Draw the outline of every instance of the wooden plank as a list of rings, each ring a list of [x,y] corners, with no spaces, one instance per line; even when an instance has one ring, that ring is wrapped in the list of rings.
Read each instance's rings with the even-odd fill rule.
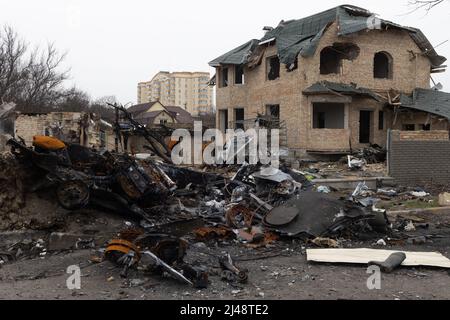
[[[402,266],[424,266],[431,267],[450,268],[450,260],[438,252],[413,252],[384,250],[370,249],[307,249],[307,260],[312,262],[331,263],[367,264],[371,261],[384,261],[392,254],[396,252],[404,252],[407,256],[406,260],[402,263]]]

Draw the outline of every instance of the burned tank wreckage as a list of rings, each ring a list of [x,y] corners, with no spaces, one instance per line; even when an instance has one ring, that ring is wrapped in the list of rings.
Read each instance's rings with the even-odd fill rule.
[[[181,282],[202,289],[208,285],[207,267],[187,264],[183,261],[188,247],[185,234],[173,234],[171,226],[178,223],[193,224],[188,234],[195,236],[196,241],[213,241],[231,238],[253,248],[261,248],[281,238],[314,239],[318,237],[353,236],[375,229],[378,220],[377,214],[353,201],[313,191],[313,184],[300,172],[284,166],[278,169],[261,165],[249,165],[207,168],[203,171],[176,166],[165,160],[169,149],[157,134],[128,118],[129,122],[148,138],[149,146],[159,158],[154,157],[142,160],[128,154],[108,151],[102,152],[76,144],[66,143],[52,137],[34,136],[33,146],[27,146],[22,139],[10,139],[8,143],[12,152],[32,179],[27,191],[34,192],[46,189],[54,191],[55,197],[61,206],[70,212],[92,206],[108,213],[117,213],[135,222],[134,227],[124,230],[106,246],[101,259],[110,260],[123,268],[121,275],[126,278],[129,269],[143,264],[155,273],[168,274]],[[234,283],[247,282],[248,270],[239,268],[228,254],[217,258],[220,267],[222,280]]]

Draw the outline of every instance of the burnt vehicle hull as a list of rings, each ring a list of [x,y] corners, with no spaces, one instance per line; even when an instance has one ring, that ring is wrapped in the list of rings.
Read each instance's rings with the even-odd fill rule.
[[[61,206],[69,210],[79,210],[91,204],[104,209],[130,215],[146,220],[151,219],[143,208],[150,207],[163,202],[167,197],[175,185],[171,180],[157,165],[150,162],[140,163],[127,155],[120,155],[109,153],[100,154],[80,145],[70,145],[66,148],[58,150],[45,150],[41,148],[35,148],[27,147],[23,141],[12,139],[7,142],[13,154],[18,158],[30,164],[41,173],[42,181],[37,182],[33,192],[40,188],[54,187],[56,191],[56,198]]]

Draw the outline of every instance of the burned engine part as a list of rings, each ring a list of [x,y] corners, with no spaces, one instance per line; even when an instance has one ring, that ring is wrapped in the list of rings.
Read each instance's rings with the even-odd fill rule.
[[[180,266],[180,267],[183,272],[183,275],[192,282],[194,287],[198,289],[206,289],[208,286],[209,282],[209,278],[208,271],[204,268],[191,266],[187,264],[184,264]]]
[[[162,163],[158,165],[161,170],[165,172],[170,179],[174,181],[179,188],[184,188],[189,185],[192,184],[206,189],[209,185],[219,181],[224,181],[224,178],[222,176],[210,173],[206,173],[192,170],[187,168],[182,168],[174,166],[167,164]]]
[[[105,251],[105,257],[106,259],[123,267],[121,274],[120,273],[121,277],[127,277],[129,269],[137,265],[141,258],[140,249],[134,244],[128,241],[120,239],[113,239],[108,245]]]
[[[190,285],[195,285],[181,273],[170,266],[156,255],[153,253],[149,251],[144,251],[143,254],[151,258],[154,262],[156,266],[160,268],[165,272],[166,272],[172,276],[176,279],[186,283]]]
[[[226,213],[225,217],[228,226],[237,229],[241,227],[244,227],[251,228],[253,220],[255,213],[250,209],[242,205],[236,205],[229,209]],[[244,226],[239,226],[239,222],[243,222]]]
[[[56,192],[57,199],[60,205],[64,208],[68,210],[77,210],[85,207],[89,202],[90,194],[89,187],[83,182],[79,180],[63,182],[57,187]]]
[[[248,280],[248,270],[240,269],[235,265],[232,259],[230,254],[228,254],[224,256],[219,258],[219,263],[223,271],[221,275],[221,277],[225,280],[232,282],[246,283]]]
[[[134,243],[140,247],[148,249],[157,255],[160,259],[164,260],[168,264],[172,265],[176,263],[182,263],[187,251],[188,244],[185,240],[165,234],[147,233],[139,236],[135,239]]]
[[[168,239],[166,240],[162,240],[154,247],[152,251],[159,257],[166,262],[171,265],[182,262],[185,255],[186,255],[187,243],[180,239],[174,240]]]
[[[54,151],[48,150],[37,151],[27,147],[23,141],[12,139],[8,142],[15,156],[26,163],[30,163],[44,172],[49,183],[43,182],[36,187],[57,186],[57,198],[63,208],[74,210],[82,208],[89,204],[95,205],[103,209],[111,210],[124,213],[150,221],[150,216],[142,209],[154,206],[155,202],[161,203],[175,186],[172,180],[155,164],[147,163],[143,167],[135,159],[125,155],[114,155],[108,152],[102,155],[87,148],[77,145],[70,145],[66,148]],[[69,157],[73,157],[73,163]]]

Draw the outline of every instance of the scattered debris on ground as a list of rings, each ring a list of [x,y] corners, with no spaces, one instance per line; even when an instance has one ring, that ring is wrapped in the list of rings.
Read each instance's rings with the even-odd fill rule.
[[[67,144],[51,137],[36,137],[33,146],[26,146],[23,141],[12,139],[8,142],[12,152],[0,156],[0,212],[3,234],[17,230],[32,230],[37,234],[16,239],[14,243],[3,243],[0,247],[0,266],[30,259],[44,259],[50,255],[77,250],[92,249],[91,266],[108,262],[121,269],[120,277],[128,281],[130,286],[144,286],[148,275],[171,278],[180,284],[199,289],[207,288],[216,281],[222,281],[240,291],[251,283],[252,270],[240,266],[243,261],[260,261],[281,255],[292,241],[302,243],[300,253],[306,249],[307,261],[316,262],[371,264],[380,266],[384,272],[391,272],[399,266],[430,266],[448,268],[450,261],[436,252],[420,253],[402,251],[357,249],[369,243],[374,247],[431,245],[439,239],[448,239],[450,226],[408,214],[391,214],[397,209],[448,204],[448,194],[432,195],[424,189],[378,184],[376,189],[368,187],[363,178],[384,176],[385,151],[376,146],[356,152],[344,161],[333,163],[309,162],[297,170],[282,165],[279,169],[260,165],[193,168],[178,167],[155,157],[138,158],[131,155],[97,151],[75,144]],[[316,179],[356,176],[363,180],[352,189],[338,188],[324,184],[315,185]],[[252,256],[241,256],[230,253],[229,246],[253,251]],[[106,282],[113,282],[117,279],[109,275]]]

